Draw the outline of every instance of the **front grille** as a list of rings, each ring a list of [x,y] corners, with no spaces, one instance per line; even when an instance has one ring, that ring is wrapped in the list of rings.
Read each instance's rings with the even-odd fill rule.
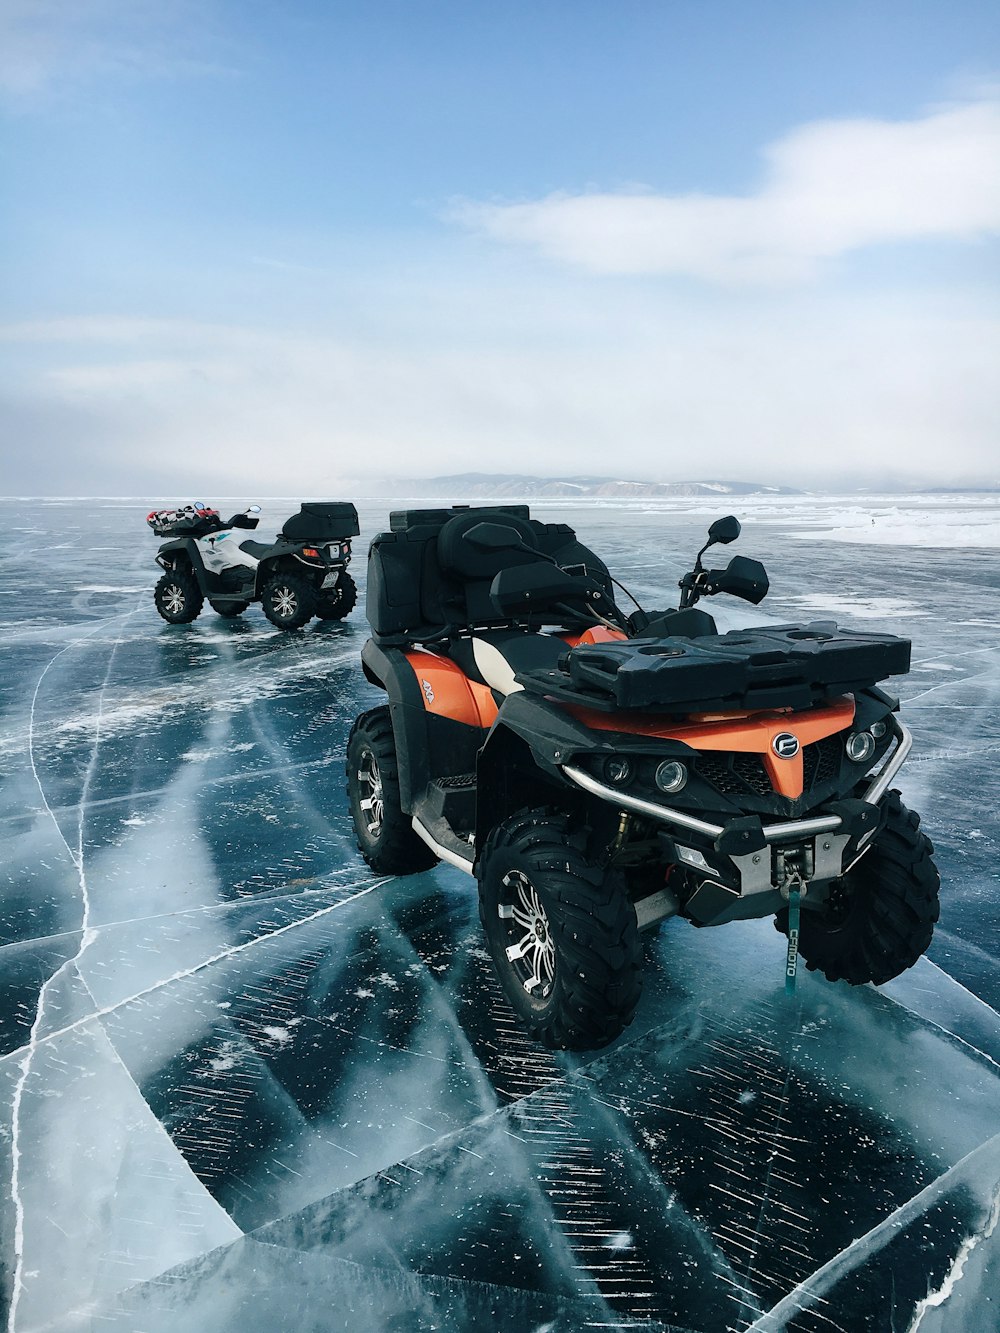
[[[722,793],[728,795],[740,795],[747,789],[727,763],[728,756],[721,754],[701,754],[698,759],[695,767],[700,776]]]
[[[841,735],[835,734],[805,747],[803,751],[804,779],[804,789],[808,791],[835,778],[839,771],[843,749]]]
[[[698,774],[724,795],[740,797],[748,792],[767,797],[775,794],[762,754],[737,752],[708,752],[700,754],[694,766]],[[838,734],[803,747],[803,793],[837,778],[843,751],[842,737]]]
[[[735,753],[733,757],[733,768],[739,777],[749,789],[761,796],[773,793],[773,787],[769,776],[764,766],[762,755],[750,753]]]
[[[699,775],[723,794],[739,796],[749,791],[759,795],[771,795],[773,790],[760,755],[747,753],[703,753],[698,757],[695,767]]]

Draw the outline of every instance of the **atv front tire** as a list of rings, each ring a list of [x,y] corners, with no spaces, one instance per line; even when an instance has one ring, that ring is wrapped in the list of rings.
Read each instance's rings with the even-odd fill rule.
[[[204,603],[204,597],[193,576],[181,570],[172,570],[164,574],[157,582],[154,592],[154,601],[158,612],[164,620],[172,624],[191,623],[200,613]]]
[[[355,721],[348,740],[346,764],[348,797],[360,852],[371,868],[378,874],[406,875],[429,869],[438,859],[413,830],[411,823],[401,808],[397,760],[389,707],[383,706],[364,713]]]
[[[478,867],[480,915],[489,949],[506,996],[535,1039],[552,1048],[580,1050],[600,1048],[615,1039],[632,1019],[641,993],[640,944],[635,911],[619,876],[592,864],[585,854],[583,836],[573,830],[566,815],[539,807],[519,812],[493,830],[483,850]]]
[[[821,971],[828,980],[858,985],[870,982],[880,986],[914,965],[928,949],[939,913],[940,876],[932,859],[933,844],[919,829],[919,816],[906,808],[895,789],[887,796],[887,822],[869,851],[847,875],[833,885],[829,902],[819,911],[801,910],[799,950],[809,969]],[[776,918],[775,926],[787,935],[789,914],[785,908]]]
[[[354,609],[357,599],[357,587],[352,577],[346,570],[341,572],[336,587],[321,593],[317,601],[316,614],[321,620],[332,620],[343,619]]]
[[[278,574],[267,582],[262,591],[262,607],[268,620],[281,630],[293,630],[301,628],[311,619],[316,609],[316,595],[314,590],[303,578],[289,574]]]

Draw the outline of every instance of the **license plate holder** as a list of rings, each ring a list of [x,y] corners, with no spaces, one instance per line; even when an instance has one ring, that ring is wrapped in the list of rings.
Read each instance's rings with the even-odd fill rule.
[[[331,588],[337,585],[339,578],[339,571],[332,571],[324,577],[320,586],[323,589]]]

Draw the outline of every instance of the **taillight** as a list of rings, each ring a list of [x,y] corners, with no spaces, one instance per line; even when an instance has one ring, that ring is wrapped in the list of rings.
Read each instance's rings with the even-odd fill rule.
[[[319,558],[319,552],[316,548],[304,547],[303,550],[303,554],[308,557]]]

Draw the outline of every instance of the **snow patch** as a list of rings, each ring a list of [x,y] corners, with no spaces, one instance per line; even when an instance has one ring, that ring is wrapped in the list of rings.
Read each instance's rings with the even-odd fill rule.
[[[634,1239],[631,1233],[627,1231],[621,1231],[608,1237],[605,1242],[606,1247],[614,1251],[624,1251],[632,1248],[634,1244]]]
[[[222,1073],[230,1071],[238,1065],[240,1056],[240,1047],[234,1042],[226,1042],[221,1046],[219,1055],[209,1061],[209,1069],[215,1073]]]
[[[79,585],[71,590],[77,593],[118,594],[138,593],[146,591],[146,584],[131,586],[89,585]]]
[[[280,1046],[285,1045],[293,1039],[292,1029],[302,1022],[302,1018],[296,1018],[288,1021],[287,1025],[265,1025],[260,1028],[261,1035]]]
[[[908,599],[888,596],[863,598],[847,595],[842,596],[794,595],[783,599],[808,610],[816,618],[821,618],[824,613],[843,618],[848,622],[853,619],[874,620],[908,617],[913,618],[926,617],[930,612],[918,608],[916,604]]]

